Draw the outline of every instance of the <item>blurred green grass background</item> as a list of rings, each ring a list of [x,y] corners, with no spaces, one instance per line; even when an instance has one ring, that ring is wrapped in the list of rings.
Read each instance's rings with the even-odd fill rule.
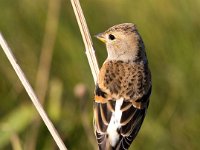
[[[198,0],[169,0],[165,1],[155,0],[129,0],[123,1],[117,0],[113,1],[101,0],[87,0],[80,1],[92,36],[103,31],[112,25],[124,22],[132,22],[137,25],[145,43],[153,80],[153,91],[149,108],[148,113],[140,132],[130,149],[141,150],[195,150],[200,149],[200,77],[200,41],[200,1]],[[44,106],[66,145],[71,150],[85,150],[94,149],[95,146],[92,125],[92,111],[94,83],[84,51],[84,47],[74,14],[69,0],[45,0],[41,1],[37,0],[32,1],[26,0],[0,0],[0,30],[6,39],[28,79],[43,101]],[[0,149],[6,150],[11,149],[18,150],[22,149],[33,150],[51,150],[58,149],[43,122],[41,122],[37,113],[30,100],[7,60],[2,50],[0,50],[0,125]],[[106,56],[105,46],[97,40],[92,37],[96,52],[100,67]],[[86,95],[78,96],[77,89],[80,94],[81,90],[87,90]],[[74,94],[74,87],[76,91]]]

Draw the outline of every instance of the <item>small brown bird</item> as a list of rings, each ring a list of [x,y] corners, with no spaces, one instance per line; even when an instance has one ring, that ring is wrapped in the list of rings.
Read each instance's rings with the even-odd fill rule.
[[[113,26],[106,31],[95,36],[106,44],[108,56],[103,65],[99,73],[95,91],[94,108],[94,129],[99,149],[102,150],[127,150],[138,133],[145,117],[146,113],[149,103],[149,99],[151,92],[151,76],[150,71],[148,67],[148,63],[142,38],[138,32],[135,25],[131,23],[124,23]]]

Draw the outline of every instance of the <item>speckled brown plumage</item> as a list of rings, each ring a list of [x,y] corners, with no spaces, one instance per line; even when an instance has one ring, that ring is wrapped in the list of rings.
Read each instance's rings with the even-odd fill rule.
[[[94,128],[97,141],[100,150],[119,150],[128,149],[130,145],[136,136],[140,128],[145,117],[149,102],[149,97],[151,93],[151,76],[150,71],[148,67],[148,62],[146,57],[145,48],[142,39],[137,30],[135,25],[130,23],[126,23],[122,24],[116,25],[110,28],[106,31],[98,36],[99,39],[106,43],[108,57],[101,68],[99,73],[95,92],[94,107]]]
[[[103,91],[107,93],[107,97],[105,99],[109,100],[110,98],[111,97],[117,99],[121,98],[122,96],[125,100],[129,100],[132,101],[135,106],[135,107],[139,108],[144,107],[141,105],[145,103],[138,102],[137,104],[136,100],[140,98],[145,94],[146,94],[150,87],[150,79],[151,81],[150,72],[147,70],[146,72],[147,67],[146,64],[141,64],[132,62],[114,61],[109,61],[105,63],[104,63],[100,71],[98,82],[99,88]]]

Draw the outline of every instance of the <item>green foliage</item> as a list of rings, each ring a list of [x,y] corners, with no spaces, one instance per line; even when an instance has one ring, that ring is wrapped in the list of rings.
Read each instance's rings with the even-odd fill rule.
[[[141,130],[138,136],[130,149],[143,150],[191,150],[200,149],[200,128],[199,110],[200,102],[200,66],[200,53],[199,49],[200,45],[200,0],[195,0],[191,1],[187,0],[176,1],[172,0],[163,1],[157,0],[132,0],[122,1],[118,0],[114,1],[101,0],[97,1],[91,0],[81,1],[81,2],[88,25],[92,35],[103,31],[114,24],[125,22],[132,22],[136,24],[144,40],[152,74],[153,82],[153,90],[149,110]],[[92,111],[94,83],[84,51],[84,47],[71,5],[69,0],[63,0],[61,3],[58,26],[49,74],[48,86],[44,106],[54,123],[66,145],[70,150],[83,149],[94,149],[89,139],[94,137],[88,134],[83,120],[89,124],[92,133]],[[23,149],[27,149],[52,150],[57,148],[50,134],[43,123],[35,120],[38,116],[31,106],[32,104],[17,78],[3,52],[0,49],[0,99],[1,103],[0,108],[0,149],[16,149],[15,144],[17,141]],[[19,64],[22,68],[34,88],[35,86],[36,78],[43,41],[49,1],[8,0],[0,0],[0,30],[6,39],[17,59]],[[106,56],[106,51],[104,45],[92,37],[100,67]],[[73,92],[75,85],[80,82],[84,83],[89,90],[89,94],[83,99],[76,97]],[[37,131],[36,137],[31,135]],[[85,119],[82,114],[86,114]]]

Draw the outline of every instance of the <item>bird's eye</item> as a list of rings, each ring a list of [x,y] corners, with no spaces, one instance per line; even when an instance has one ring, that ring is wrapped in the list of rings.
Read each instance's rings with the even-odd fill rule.
[[[114,40],[115,38],[115,36],[111,34],[109,34],[109,38],[110,40]]]

